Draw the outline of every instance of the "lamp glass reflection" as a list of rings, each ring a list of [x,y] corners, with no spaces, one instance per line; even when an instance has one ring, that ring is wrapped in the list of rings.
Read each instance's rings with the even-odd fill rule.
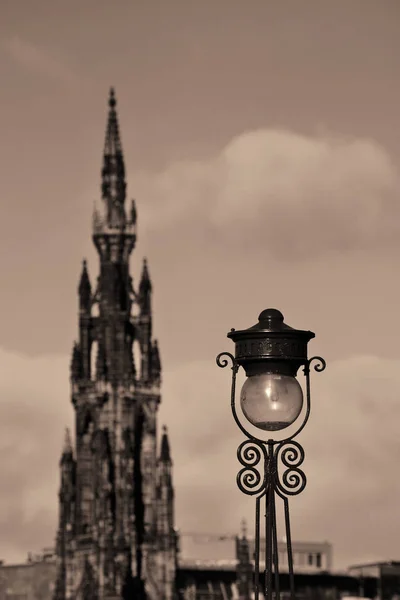
[[[302,389],[296,378],[291,376],[267,373],[263,374],[253,375],[246,380],[242,388],[240,396],[240,402],[242,410],[245,416],[251,424],[260,429],[267,431],[275,431],[283,429],[292,424],[297,418],[302,410],[303,402],[303,394]]]

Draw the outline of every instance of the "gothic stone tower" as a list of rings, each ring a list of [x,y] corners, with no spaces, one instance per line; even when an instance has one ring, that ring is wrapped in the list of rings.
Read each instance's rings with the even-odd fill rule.
[[[75,412],[75,444],[68,431],[60,463],[59,524],[57,539],[58,569],[54,600],[103,600],[147,598],[151,600],[172,600],[176,597],[175,580],[177,557],[177,540],[174,528],[173,506],[172,467],[168,437],[164,428],[160,451],[157,455],[157,409],[160,402],[161,366],[157,342],[152,339],[151,281],[145,260],[137,294],[129,270],[129,259],[136,242],[136,208],[133,200],[128,216],[125,209],[126,186],[124,162],[119,132],[114,91],[111,89],[102,174],[102,211],[95,210],[93,222],[93,241],[100,259],[100,273],[93,293],[85,260],[79,285],[79,340],[74,344],[71,367],[72,402]],[[140,358],[135,364],[135,344]]]

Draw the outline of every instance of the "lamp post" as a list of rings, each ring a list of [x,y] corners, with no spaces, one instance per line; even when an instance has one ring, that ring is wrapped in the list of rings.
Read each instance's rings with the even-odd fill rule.
[[[258,323],[249,329],[238,331],[232,329],[228,336],[235,344],[235,356],[227,352],[217,355],[217,366],[224,367],[231,363],[232,372],[231,405],[233,416],[238,426],[248,439],[239,445],[237,455],[242,467],[237,476],[237,485],[242,492],[256,497],[255,526],[255,600],[259,599],[260,577],[260,540],[261,524],[260,519],[261,501],[265,501],[265,599],[273,600],[273,580],[276,600],[280,600],[279,564],[276,513],[276,496],[283,501],[291,600],[295,600],[293,565],[288,497],[299,494],[306,486],[306,476],[300,467],[304,460],[304,449],[295,439],[305,426],[310,414],[310,366],[315,360],[314,369],[320,373],[327,365],[322,357],[308,358],[307,347],[310,340],[316,336],[313,332],[294,329],[285,324],[283,315],[277,309],[267,309],[260,314]],[[259,430],[261,437],[251,434],[242,423],[236,411],[236,375],[241,366],[245,371],[247,378],[240,392],[240,403],[242,411],[248,422]],[[299,423],[295,432],[287,437],[280,435],[280,439],[263,439],[269,435],[277,435],[299,419]],[[303,411],[303,391],[296,377],[301,366],[305,377],[306,403]],[[278,471],[281,464],[284,468],[282,474]]]

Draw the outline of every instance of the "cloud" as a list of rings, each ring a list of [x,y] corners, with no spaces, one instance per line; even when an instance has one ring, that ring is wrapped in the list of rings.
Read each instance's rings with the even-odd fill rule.
[[[304,467],[308,481],[306,489],[298,496],[291,499],[292,539],[330,541],[334,547],[335,567],[343,567],[356,562],[381,558],[397,559],[400,525],[398,519],[399,480],[396,475],[400,444],[398,433],[400,374],[399,361],[367,356],[357,356],[345,361],[331,362],[323,374],[314,374],[311,418],[300,439],[306,451]],[[70,404],[67,357],[44,357],[36,360],[0,350],[0,476],[4,484],[0,498],[0,557],[9,562],[24,559],[28,551],[37,551],[54,543],[57,522],[59,473],[58,464],[65,427],[72,424],[73,410]],[[159,424],[166,423],[169,428],[174,467],[177,524],[183,532],[237,533],[242,517],[247,517],[251,532],[254,515],[254,501],[237,490],[236,477],[239,466],[236,457],[237,446],[243,439],[230,414],[230,369],[220,369],[210,360],[193,362],[174,368],[166,367]],[[212,558],[215,549],[211,547],[207,552]]]
[[[202,162],[182,162],[171,165],[158,174],[140,173],[132,177],[138,196],[145,199],[140,216],[142,226],[149,231],[184,226],[195,231],[212,232],[219,241],[230,245],[263,248],[271,254],[281,259],[306,258],[314,253],[331,252],[385,243],[399,234],[400,211],[397,199],[400,190],[397,172],[385,150],[372,140],[323,136],[309,137],[282,130],[259,130],[244,133],[235,138],[216,156]]]
[[[58,81],[68,87],[75,85],[80,82],[79,77],[58,57],[56,57],[48,51],[44,50],[37,45],[24,40],[17,36],[13,36],[5,41],[4,45],[9,55],[19,64],[30,71]]]

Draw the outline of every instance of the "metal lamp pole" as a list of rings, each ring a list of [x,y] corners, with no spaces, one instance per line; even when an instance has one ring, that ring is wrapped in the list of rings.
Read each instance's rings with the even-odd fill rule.
[[[260,314],[258,323],[249,329],[238,331],[232,329],[228,336],[235,344],[235,356],[227,352],[217,355],[217,366],[224,367],[231,363],[232,373],[231,406],[233,416],[238,426],[248,439],[239,445],[237,455],[242,467],[237,476],[237,485],[242,492],[256,497],[255,532],[255,600],[259,599],[260,581],[260,543],[261,523],[260,518],[261,502],[265,503],[265,600],[272,600],[274,590],[276,600],[280,600],[279,564],[276,515],[276,496],[283,500],[291,600],[295,600],[293,564],[288,497],[299,494],[306,486],[306,476],[300,467],[304,460],[304,449],[294,438],[301,432],[309,418],[310,410],[310,366],[315,360],[314,369],[318,372],[324,371],[326,364],[321,356],[308,359],[307,348],[308,342],[316,336],[313,332],[294,329],[285,324],[283,315],[277,309],[267,309]],[[282,439],[262,439],[248,432],[239,419],[236,410],[236,376],[240,366],[244,369],[247,377],[240,394],[240,403],[243,414],[251,425],[266,433],[280,432],[296,422],[304,412],[303,418],[294,434]],[[301,366],[305,377],[306,406],[303,410],[303,391],[295,376]],[[284,468],[282,474],[278,473],[280,463]]]

